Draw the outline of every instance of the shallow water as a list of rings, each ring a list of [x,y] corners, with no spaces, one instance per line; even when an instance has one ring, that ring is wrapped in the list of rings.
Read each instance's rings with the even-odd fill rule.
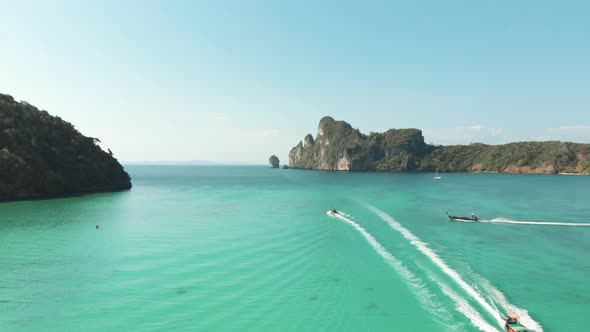
[[[483,174],[442,174],[444,178],[434,182],[432,174],[341,173],[269,169],[265,167],[195,166],[127,166],[135,187],[131,191],[61,199],[0,204],[0,331],[148,331],[152,330],[253,331],[374,331],[405,330],[450,331],[501,331],[498,318],[509,310],[519,311],[524,322],[540,331],[586,330],[590,308],[590,226],[590,177]],[[474,213],[491,222],[472,223],[448,222],[444,212],[460,215]],[[582,226],[519,224],[514,221],[581,223]],[[347,214],[336,218],[325,213],[331,206]]]

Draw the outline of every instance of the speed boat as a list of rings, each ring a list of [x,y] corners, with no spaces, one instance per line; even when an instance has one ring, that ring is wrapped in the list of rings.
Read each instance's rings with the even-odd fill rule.
[[[532,332],[532,331],[520,323],[518,320],[519,317],[515,314],[509,314],[509,316],[506,321],[505,328],[506,332]]]
[[[333,215],[338,214],[340,214],[336,209],[332,208],[330,208],[330,210],[328,212]]]
[[[447,214],[448,218],[452,220],[463,221],[478,221],[479,219],[478,217],[473,214],[470,214],[472,215],[468,217],[462,216],[457,216],[449,215],[447,211]]]

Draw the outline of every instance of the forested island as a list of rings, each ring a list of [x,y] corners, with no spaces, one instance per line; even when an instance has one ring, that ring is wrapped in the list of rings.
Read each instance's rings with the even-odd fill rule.
[[[539,142],[519,142],[500,145],[473,144],[444,146],[425,144],[421,129],[391,129],[382,133],[363,134],[345,121],[337,121],[330,117],[324,117],[320,121],[316,138],[309,134],[289,152],[289,167],[303,169],[350,171],[432,172],[438,169],[442,172],[484,172],[507,173],[548,174],[590,174],[590,144],[553,141]]]
[[[121,165],[113,156],[111,152],[105,152],[96,144],[100,142],[97,138],[87,137],[76,130],[73,125],[43,110],[40,110],[26,102],[16,102],[10,95],[0,94],[0,201],[46,198],[89,193],[124,190],[132,188],[130,178]]]

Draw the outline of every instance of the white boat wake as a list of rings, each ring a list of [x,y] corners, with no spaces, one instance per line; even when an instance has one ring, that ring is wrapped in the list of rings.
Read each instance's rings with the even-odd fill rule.
[[[382,257],[389,265],[393,267],[396,271],[408,284],[423,306],[440,321],[452,331],[456,331],[461,328],[458,326],[452,326],[451,316],[447,309],[439,304],[435,301],[436,295],[429,291],[424,282],[411,271],[398,259],[394,256],[384,247],[364,228],[357,223],[345,217],[343,213],[334,213],[327,211],[328,215],[339,219],[353,226],[369,243]],[[458,311],[462,313],[480,330],[486,332],[497,332],[497,330],[486,322],[477,311],[470,306],[465,299],[451,290],[448,286],[441,282],[437,283],[446,295],[454,301]]]
[[[328,215],[339,219],[353,226],[356,230],[360,232],[377,253],[398,273],[409,286],[412,291],[416,294],[418,299],[424,307],[440,321],[445,325],[451,327],[450,315],[446,308],[438,304],[437,303],[435,294],[431,293],[426,287],[425,283],[413,273],[398,259],[394,256],[384,247],[365,229],[357,223],[349,219],[342,213],[332,213],[328,211]]]
[[[443,281],[439,278],[430,270],[423,266],[418,263],[415,264],[424,271],[431,281],[432,281],[439,286],[445,295],[452,299],[455,304],[457,310],[466,316],[471,321],[473,325],[477,327],[482,331],[488,332],[489,331],[497,331],[497,329],[490,325],[480,314],[476,309],[471,306],[467,300],[455,292]]]
[[[520,317],[519,321],[530,329],[534,331],[543,331],[542,326],[537,322],[531,318],[526,309],[519,308],[509,303],[505,295],[499,290],[490,284],[490,282],[484,278],[480,276],[476,275],[478,280],[482,285],[487,294],[491,297],[494,302],[499,304],[506,312],[510,312],[515,313]]]
[[[465,281],[459,273],[453,269],[430,248],[416,236],[386,213],[371,205],[366,204],[368,208],[379,216],[383,220],[389,224],[391,228],[397,231],[421,252],[427,257],[443,272],[452,279],[468,294],[484,308],[491,316],[495,318],[500,327],[504,325],[504,321],[499,311],[487,302],[484,297]],[[522,316],[526,321],[533,322],[538,327],[536,331],[541,332],[542,330],[541,325],[535,321],[528,315],[528,314]],[[520,312],[526,312],[524,309]],[[516,308],[514,305],[510,307]]]
[[[582,223],[560,222],[550,222],[528,221],[519,221],[502,218],[493,218],[495,219],[488,220],[482,219],[478,222],[490,223],[501,224],[512,224],[535,225],[559,226],[588,227],[590,227],[590,223]]]

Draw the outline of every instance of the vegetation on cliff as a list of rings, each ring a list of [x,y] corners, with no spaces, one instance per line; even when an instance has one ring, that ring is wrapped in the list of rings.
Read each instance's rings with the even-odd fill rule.
[[[362,134],[358,129],[354,129],[345,121],[336,121],[330,117],[323,117],[320,122],[316,139],[309,135],[289,152],[289,165],[293,168],[331,170],[402,171],[433,171],[438,168],[444,172],[495,172],[518,173],[543,173],[547,174],[564,173],[590,174],[590,144],[582,144],[566,142],[522,142],[498,145],[473,144],[469,145],[439,146],[425,144],[421,131],[417,129],[391,129],[383,133]]]
[[[437,167],[442,171],[479,172],[531,173],[553,174],[558,173],[569,173],[590,174],[590,144],[583,144],[567,142],[548,141],[546,142],[519,142],[500,145],[490,145],[478,144],[435,147],[430,155],[422,161],[423,166],[431,169]]]
[[[130,178],[123,168],[111,154],[104,151],[97,145],[98,139],[84,136],[69,123],[25,102],[17,102],[9,95],[0,94],[0,201],[22,199],[41,198],[95,192],[122,190],[131,188]]]
[[[347,123],[343,121],[336,121],[330,117],[325,117],[320,120],[317,137],[314,141],[308,133],[305,139],[305,145],[301,142],[290,151],[289,158],[289,167],[296,168],[330,170],[361,170],[400,171],[415,170],[417,166],[415,159],[429,152],[429,147],[424,142],[421,131],[417,129],[392,129],[382,133],[372,133],[368,135],[362,134],[358,129],[354,129]]]

